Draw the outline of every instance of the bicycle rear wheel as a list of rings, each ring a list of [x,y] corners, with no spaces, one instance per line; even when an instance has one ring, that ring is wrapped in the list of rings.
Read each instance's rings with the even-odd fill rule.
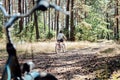
[[[55,52],[58,53],[62,52],[61,51],[61,49],[59,45],[59,44],[56,44],[55,48]]]

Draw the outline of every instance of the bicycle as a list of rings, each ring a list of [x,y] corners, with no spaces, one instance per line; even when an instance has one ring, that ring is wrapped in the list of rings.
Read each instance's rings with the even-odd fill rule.
[[[6,37],[6,50],[8,54],[8,58],[5,65],[4,70],[2,74],[2,76],[1,80],[57,80],[57,78],[53,75],[49,73],[39,72],[35,71],[31,72],[30,69],[30,65],[27,63],[25,63],[22,70],[21,70],[17,55],[16,50],[16,48],[15,48],[13,43],[12,42],[9,29],[14,23],[16,21],[20,18],[25,17],[27,17],[34,12],[38,10],[45,11],[49,8],[54,8],[55,10],[63,12],[65,14],[69,14],[65,11],[64,11],[58,6],[54,4],[50,4],[48,0],[37,0],[37,4],[27,13],[25,14],[21,14],[9,15],[6,11],[4,7],[3,7],[1,3],[0,5],[0,9],[6,18],[11,18],[5,23],[4,28],[4,29]],[[24,73],[26,72],[26,73],[24,76],[23,73]]]
[[[55,46],[55,52],[58,53],[62,53],[60,52],[64,53],[66,50],[65,44],[60,42],[57,42]]]

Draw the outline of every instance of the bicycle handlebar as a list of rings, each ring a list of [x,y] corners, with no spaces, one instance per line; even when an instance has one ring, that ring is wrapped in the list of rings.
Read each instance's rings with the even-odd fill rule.
[[[8,28],[13,25],[11,24],[14,23],[18,18],[17,14],[16,16],[15,14],[14,17],[13,15],[5,25],[6,28]]]
[[[54,4],[49,3],[48,0],[38,0],[36,5],[27,13],[25,14],[21,14],[17,15],[19,19],[20,18],[23,17],[27,17],[31,14],[37,10],[45,11],[49,8],[54,8],[54,9],[63,13],[67,15],[69,15],[69,12],[67,11],[63,11],[63,9],[61,7]],[[0,8],[3,13],[5,17],[11,17],[15,15],[9,15],[6,11],[4,7],[0,4]]]

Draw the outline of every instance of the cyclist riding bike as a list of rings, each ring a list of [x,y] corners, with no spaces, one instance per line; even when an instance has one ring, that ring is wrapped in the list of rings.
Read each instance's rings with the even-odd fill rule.
[[[61,44],[65,45],[64,40],[66,40],[66,36],[64,34],[62,30],[59,31],[61,32],[59,32],[57,37],[57,41],[59,45],[60,48],[60,44]]]

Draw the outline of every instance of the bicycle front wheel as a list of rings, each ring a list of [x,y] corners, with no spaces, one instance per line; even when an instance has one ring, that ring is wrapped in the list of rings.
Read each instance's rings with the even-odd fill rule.
[[[61,50],[63,53],[66,52],[65,44],[62,44],[61,46]]]

